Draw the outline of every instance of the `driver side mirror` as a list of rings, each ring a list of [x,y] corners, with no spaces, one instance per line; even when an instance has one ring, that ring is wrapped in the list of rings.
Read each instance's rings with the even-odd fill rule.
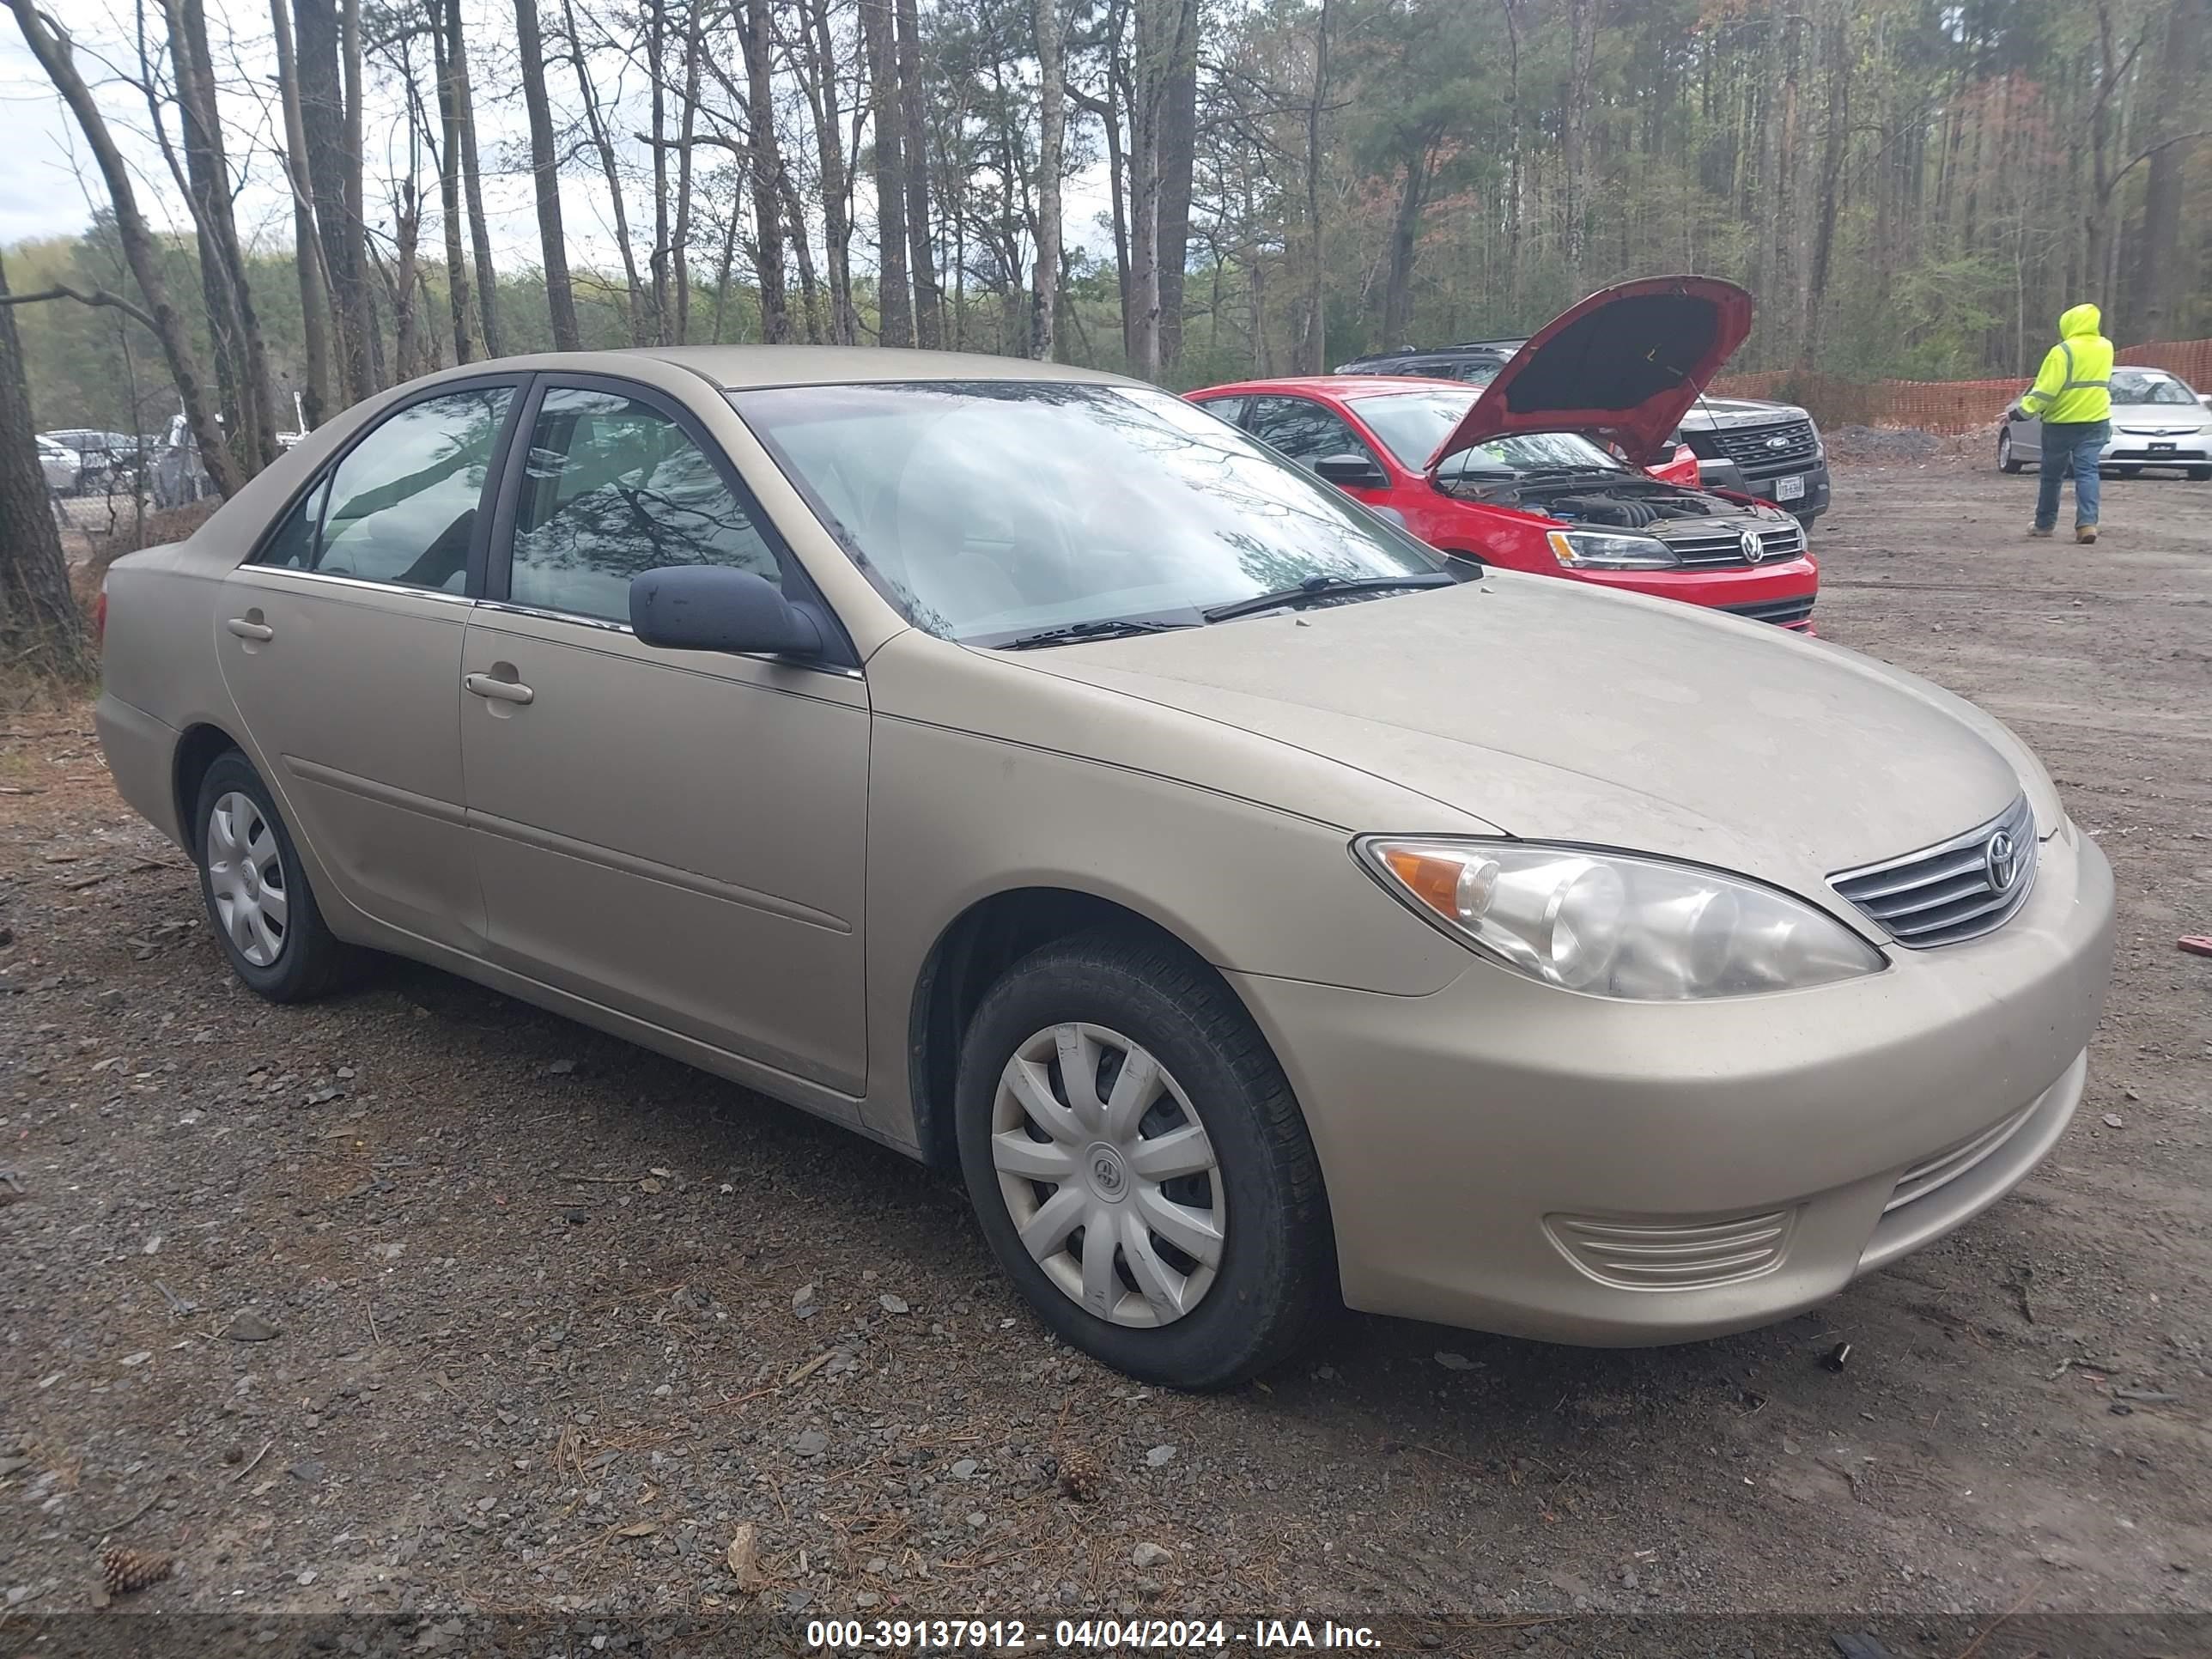
[[[658,647],[797,657],[817,657],[824,647],[821,629],[813,618],[789,601],[777,587],[756,573],[724,567],[702,565],[662,568],[642,572],[629,586],[631,626],[639,641]]]
[[[1311,463],[1311,469],[1322,479],[1342,488],[1364,489],[1380,489],[1388,487],[1389,479],[1382,469],[1369,456],[1346,453],[1321,458]]]

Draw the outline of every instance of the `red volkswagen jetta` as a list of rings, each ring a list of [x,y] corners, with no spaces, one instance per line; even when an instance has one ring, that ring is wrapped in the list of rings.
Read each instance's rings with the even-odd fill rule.
[[[1562,576],[1702,605],[1809,632],[1819,576],[1801,526],[1790,514],[1746,495],[1671,484],[1640,469],[1670,457],[1672,434],[1703,387],[1749,331],[1751,296],[1735,285],[1706,277],[1660,277],[1625,283],[1588,298],[1538,331],[1486,386],[1391,376],[1339,375],[1244,382],[1194,392],[1189,398],[1398,520],[1431,545],[1499,568]]]

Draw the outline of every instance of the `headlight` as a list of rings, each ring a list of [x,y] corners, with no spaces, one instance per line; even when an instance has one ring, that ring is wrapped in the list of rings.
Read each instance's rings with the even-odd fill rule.
[[[1367,837],[1355,850],[1385,885],[1430,920],[1499,962],[1545,983],[1594,995],[1650,1002],[1720,998],[1811,987],[1876,972],[1887,965],[1881,954],[1832,918],[1800,900],[1741,878],[1649,858],[1523,843]]]
[[[1547,533],[1547,541],[1561,565],[1571,568],[1651,568],[1676,567],[1680,561],[1665,544],[1651,537],[1586,531],[1554,531]]]

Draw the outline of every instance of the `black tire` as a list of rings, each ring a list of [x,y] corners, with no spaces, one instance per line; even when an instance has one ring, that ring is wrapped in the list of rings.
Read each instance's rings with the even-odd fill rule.
[[[358,965],[359,951],[334,937],[324,921],[288,829],[267,787],[243,754],[233,749],[216,758],[203,780],[189,830],[210,928],[232,969],[247,987],[271,1002],[289,1003],[313,1000],[340,988]],[[271,962],[259,965],[250,960],[230,934],[219,906],[211,866],[210,823],[219,801],[234,793],[252,800],[275,842],[276,866],[288,909],[282,936]]]
[[[989,1247],[1040,1318],[1068,1343],[1142,1382],[1201,1392],[1234,1387],[1289,1358],[1338,1307],[1334,1238],[1318,1162],[1294,1094],[1260,1031],[1209,968],[1170,941],[1108,930],[1050,942],[1016,963],[985,996],[965,1034],[956,1093],[957,1130],[963,1173]],[[1001,1073],[1019,1046],[1035,1034],[1073,1020],[1106,1026],[1149,1049],[1182,1087],[1198,1112],[1218,1164],[1228,1224],[1218,1276],[1192,1310],[1162,1326],[1132,1328],[1095,1316],[1059,1288],[1024,1247],[1000,1186],[990,1148],[992,1115]]]
[[[2015,449],[2008,432],[2002,432],[1999,438],[1997,463],[2000,471],[2008,474],[2018,474],[2023,470],[2024,463],[2016,457]]]

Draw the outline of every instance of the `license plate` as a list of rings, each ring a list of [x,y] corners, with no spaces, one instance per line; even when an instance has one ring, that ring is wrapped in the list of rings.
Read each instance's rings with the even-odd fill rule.
[[[1805,490],[1805,478],[1802,476],[1788,476],[1778,479],[1776,483],[1775,499],[1779,501],[1796,500],[1803,496]]]
[[[2148,447],[2152,453],[2173,453],[2177,448],[2177,444],[2170,441],[2153,441]]]

